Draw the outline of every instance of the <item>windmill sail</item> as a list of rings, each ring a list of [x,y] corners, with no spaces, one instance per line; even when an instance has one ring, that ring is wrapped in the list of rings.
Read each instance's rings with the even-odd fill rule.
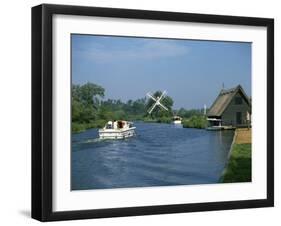
[[[150,115],[151,113],[157,105],[156,102],[150,109],[148,112]]]
[[[165,91],[163,91],[161,95],[159,97],[155,97],[148,92],[146,95],[154,101],[155,101],[154,105],[148,110],[148,113],[151,114],[153,110],[154,110],[156,106],[158,106],[162,108],[167,111],[168,111],[168,108],[166,107],[160,102],[163,97],[166,97],[164,96],[168,93]]]
[[[159,106],[161,106],[164,110],[168,111],[168,108],[167,108],[159,102]]]

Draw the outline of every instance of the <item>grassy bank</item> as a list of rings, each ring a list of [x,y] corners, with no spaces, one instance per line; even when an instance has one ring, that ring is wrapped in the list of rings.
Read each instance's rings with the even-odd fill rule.
[[[82,132],[88,129],[97,128],[101,128],[105,126],[105,125],[108,120],[104,120],[100,119],[100,120],[93,121],[88,123],[84,123],[72,122],[72,131],[73,133],[77,133]],[[140,118],[127,118],[124,120],[135,121],[141,121],[149,123],[171,123],[173,119],[166,117],[157,118],[153,119],[148,117],[146,118],[142,118],[138,117]]]
[[[232,152],[226,169],[222,177],[221,182],[225,183],[238,182],[251,182],[251,144],[234,144]]]
[[[148,117],[144,117],[142,121],[144,122],[153,123],[171,123],[172,121],[171,117],[164,117],[154,118]]]
[[[252,174],[251,169],[251,158],[252,154],[251,147],[252,136],[251,129],[245,129],[239,128],[241,129],[236,129],[235,134],[233,147],[232,148],[230,157],[226,168],[220,180],[220,182],[226,183],[237,182],[250,182]]]
[[[203,129],[207,127],[207,120],[205,116],[193,116],[188,119],[183,120],[182,123],[183,127],[186,128],[194,128]]]
[[[101,119],[93,121],[81,123],[83,122],[72,122],[72,132],[75,133],[82,132],[88,129],[95,128],[102,128],[108,120]],[[201,129],[206,128],[207,122],[206,118],[203,116],[193,116],[188,119],[182,121],[183,127],[188,128],[197,128]],[[157,117],[159,118],[146,117],[138,116],[134,117],[130,116],[132,117],[124,117],[123,116],[124,120],[133,121],[142,121],[148,123],[168,123],[168,124],[172,122],[172,118],[170,117]]]

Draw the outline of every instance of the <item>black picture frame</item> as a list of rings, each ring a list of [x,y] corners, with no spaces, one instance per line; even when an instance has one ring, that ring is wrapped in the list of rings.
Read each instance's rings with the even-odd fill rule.
[[[167,12],[124,9],[58,5],[43,4],[32,8],[32,218],[42,221],[48,221],[114,217],[187,212],[220,210],[265,207],[274,206],[274,19],[230,16]],[[206,203],[184,204],[176,204],[153,206],[84,210],[79,210],[56,212],[52,210],[52,111],[52,30],[52,19],[54,14],[74,15],[137,19],[190,22],[235,25],[260,26],[267,28],[267,151],[267,198],[263,199],[240,201],[210,202]]]

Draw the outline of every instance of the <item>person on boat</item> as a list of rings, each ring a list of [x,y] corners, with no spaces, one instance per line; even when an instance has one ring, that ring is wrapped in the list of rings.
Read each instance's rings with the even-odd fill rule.
[[[118,128],[117,123],[116,119],[115,121],[114,119],[113,125],[113,129],[117,129]]]
[[[117,123],[118,127],[118,129],[122,129],[124,126],[124,121],[120,121],[120,119]]]
[[[112,123],[113,125],[112,121],[108,121],[107,126],[106,124],[106,129],[112,129]]]

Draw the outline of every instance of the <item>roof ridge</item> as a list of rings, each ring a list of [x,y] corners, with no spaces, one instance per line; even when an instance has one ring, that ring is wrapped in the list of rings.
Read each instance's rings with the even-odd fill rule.
[[[241,87],[240,84],[238,85],[235,87],[234,87],[227,89],[222,89],[220,93],[221,94],[225,94],[234,92],[240,88]]]
[[[208,113],[209,116],[221,115],[225,110],[227,106],[228,106],[232,99],[236,94],[239,90],[240,90],[247,100],[247,102],[249,102],[247,98],[248,98],[246,94],[243,90],[242,86],[239,84],[237,86],[227,90],[223,90],[223,88],[211,106]]]

